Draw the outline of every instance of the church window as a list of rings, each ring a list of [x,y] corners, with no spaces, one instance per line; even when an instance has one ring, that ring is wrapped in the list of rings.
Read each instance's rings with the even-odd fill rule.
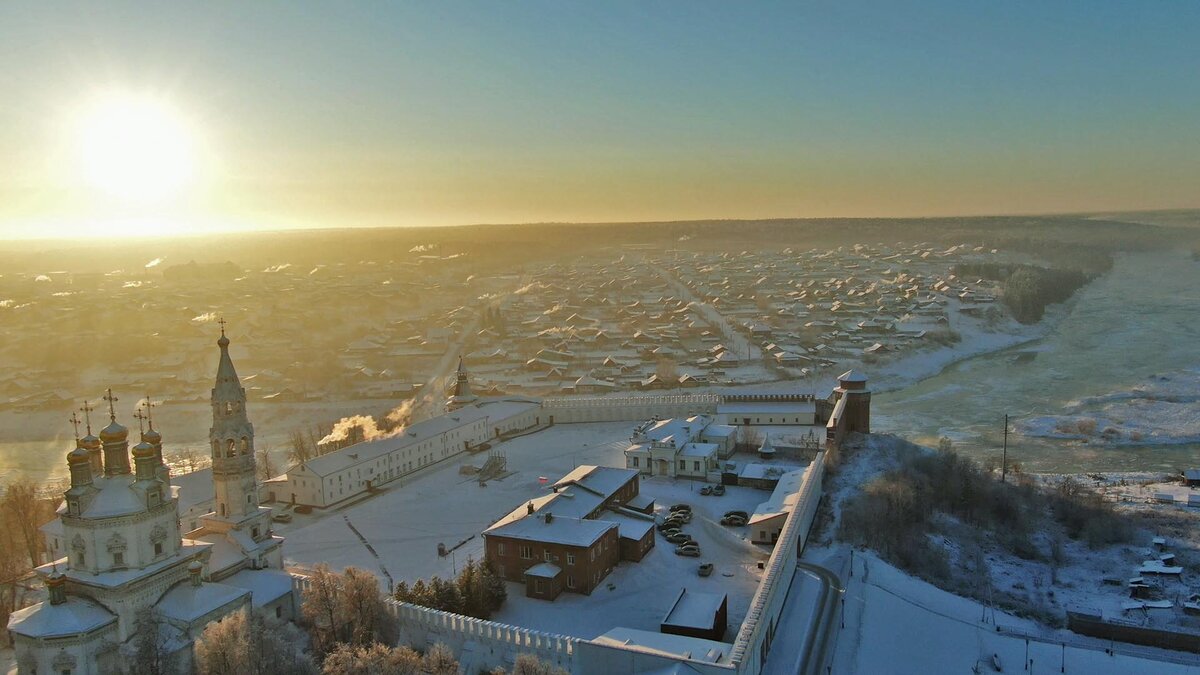
[[[276,618],[281,618],[282,616],[282,607],[280,606],[276,606],[275,609],[275,614]]]
[[[225,414],[227,415],[231,415],[233,411],[233,407],[232,403],[226,401],[225,406]]]
[[[219,515],[223,518],[226,514],[226,507],[224,503],[219,504]]]
[[[154,542],[154,552],[156,556],[162,555],[163,551],[163,546],[162,542]]]
[[[123,555],[123,551],[117,551],[113,553],[113,565],[119,567],[125,564]]]
[[[231,439],[227,441],[226,457],[229,458],[235,457],[235,441]]]
[[[256,539],[259,537],[259,529],[258,527],[254,527],[253,529],[252,527],[252,537]]]
[[[245,455],[249,454],[249,440],[245,437],[241,437],[241,454]]]

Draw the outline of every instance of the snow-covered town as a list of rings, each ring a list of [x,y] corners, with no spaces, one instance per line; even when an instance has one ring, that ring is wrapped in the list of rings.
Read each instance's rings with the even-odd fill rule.
[[[824,3],[445,1],[235,3],[0,1],[0,421],[0,675],[728,675],[1200,675],[1200,77],[1200,3],[884,2]]]

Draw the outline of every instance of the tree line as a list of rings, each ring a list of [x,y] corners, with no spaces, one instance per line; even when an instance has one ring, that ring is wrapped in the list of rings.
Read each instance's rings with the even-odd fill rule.
[[[1067,300],[1081,287],[1094,277],[1077,269],[1052,269],[1026,264],[989,263],[961,263],[952,268],[953,273],[960,277],[974,277],[1002,282],[1002,301],[1017,321],[1026,324],[1036,323],[1043,317],[1046,307]]]

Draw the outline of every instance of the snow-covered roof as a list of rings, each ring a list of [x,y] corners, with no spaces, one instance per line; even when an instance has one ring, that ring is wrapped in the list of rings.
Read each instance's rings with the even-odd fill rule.
[[[654,655],[714,664],[730,664],[730,655],[733,645],[705,639],[619,627],[611,630],[596,638],[592,642],[603,645]]]
[[[255,608],[261,607],[291,592],[293,588],[293,577],[284,570],[269,568],[258,570],[245,569],[223,580],[224,584],[250,591],[252,595],[252,603]]]
[[[191,622],[224,607],[249,600],[250,590],[221,583],[204,582],[194,586],[189,579],[179,583],[164,594],[155,606],[156,611],[166,618],[187,622]]]
[[[703,431],[704,436],[716,438],[720,438],[732,436],[737,433],[737,428],[731,425],[717,424],[710,424]]]
[[[303,465],[316,476],[327,476],[362,463],[371,461],[395,451],[424,441],[449,431],[473,424],[482,419],[499,422],[541,405],[536,400],[517,397],[483,399],[454,411],[412,424],[399,435],[362,442],[309,460]]]
[[[553,579],[561,574],[561,569],[555,565],[547,562],[543,562],[526,569],[523,575],[528,576]]]
[[[808,469],[801,469],[788,472],[781,476],[769,499],[759,504],[750,518],[748,524],[752,525],[771,518],[791,512],[799,498],[799,492]]]
[[[589,547],[608,531],[617,528],[617,524],[613,522],[554,516],[547,523],[546,512],[542,512],[512,522],[495,525],[484,531],[485,536],[497,536],[522,540],[552,543],[577,547]]]
[[[134,479],[132,475],[120,475],[108,477],[98,477],[93,479],[93,486],[98,490],[80,514],[83,519],[105,518],[129,515],[148,510],[147,505],[139,493],[133,489]]]
[[[681,591],[674,604],[662,621],[662,625],[668,625],[688,628],[705,629],[713,628],[717,614],[722,606],[726,604],[727,600],[726,594],[689,591],[685,588]]]
[[[682,456],[695,457],[711,457],[717,452],[719,445],[712,443],[687,443],[682,446],[681,453]]]
[[[86,598],[71,595],[64,603],[54,605],[49,602],[44,602],[12,612],[7,628],[14,633],[35,638],[44,638],[68,636],[89,632],[116,621],[116,616],[98,604]]]
[[[840,382],[866,382],[867,380],[866,376],[854,370],[848,370],[837,378]]]
[[[631,480],[635,479],[638,475],[638,470],[603,466],[587,465],[581,465],[554,483],[555,487],[573,484],[577,485],[584,489],[607,498],[613,495]]]

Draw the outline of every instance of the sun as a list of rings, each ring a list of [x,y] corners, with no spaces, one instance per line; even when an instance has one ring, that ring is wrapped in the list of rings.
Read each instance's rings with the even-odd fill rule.
[[[158,203],[178,195],[193,183],[195,170],[195,152],[192,135],[181,115],[165,102],[149,96],[122,93],[107,95],[93,102],[82,111],[77,120],[78,168],[87,184],[108,196],[123,201],[141,203]]]

